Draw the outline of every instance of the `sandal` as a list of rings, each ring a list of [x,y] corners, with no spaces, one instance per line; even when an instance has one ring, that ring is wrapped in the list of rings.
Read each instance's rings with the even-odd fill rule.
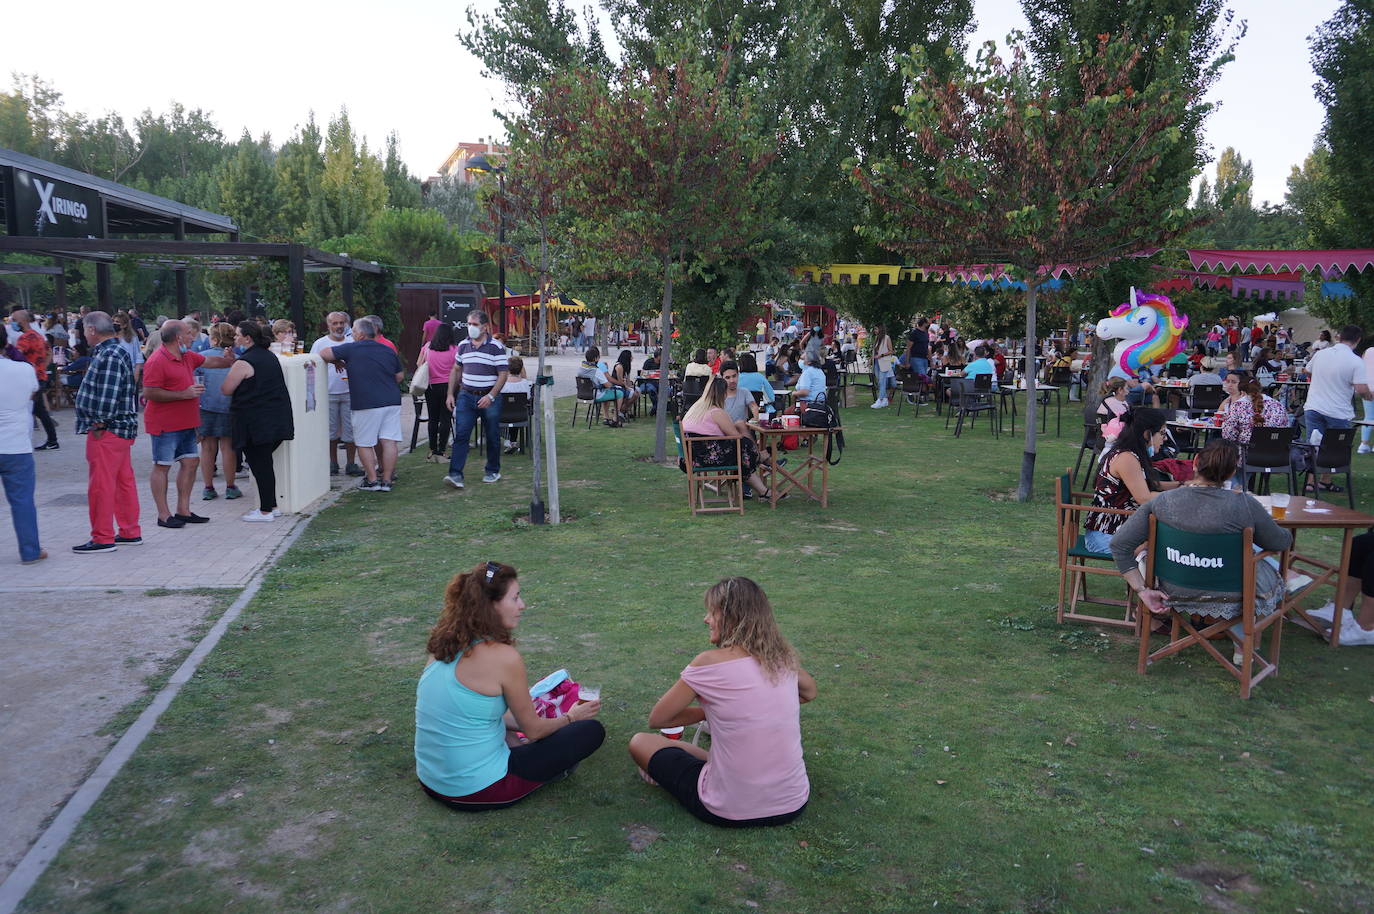
[[[642,768],[636,767],[636,771],[643,782],[651,786],[658,787],[658,783]]]
[[[1319,487],[1321,491],[1336,493],[1340,493],[1345,491],[1342,485],[1327,482],[1329,483],[1320,483]]]

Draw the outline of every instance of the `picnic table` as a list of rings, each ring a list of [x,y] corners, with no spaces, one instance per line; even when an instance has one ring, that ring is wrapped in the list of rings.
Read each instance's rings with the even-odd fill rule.
[[[759,468],[768,473],[770,507],[776,508],[779,495],[796,490],[819,502],[823,508],[828,506],[828,463],[825,458],[825,451],[833,433],[843,431],[841,427],[829,428],[800,426],[796,427],[774,428],[761,425],[757,422],[749,422],[749,426],[760,438],[761,443],[771,458],[771,466]],[[796,435],[806,442],[807,451],[796,466],[790,469],[778,464],[783,436]],[[819,490],[814,482],[817,469],[820,474]],[[815,453],[818,441],[823,445],[819,456]]]
[[[1374,517],[1338,504],[1292,496],[1283,519],[1274,518],[1279,526],[1291,531],[1294,538],[1285,569],[1299,562],[1303,567],[1302,572],[1312,575],[1313,583],[1292,594],[1286,594],[1282,606],[1283,611],[1294,611],[1293,623],[1308,629],[1327,639],[1332,647],[1339,647],[1341,615],[1333,613],[1333,623],[1328,631],[1322,620],[1315,619],[1298,606],[1300,599],[1310,594],[1311,588],[1328,584],[1336,588],[1338,598],[1347,584],[1347,569],[1353,538],[1356,532],[1374,525]],[[1305,529],[1342,531],[1340,558],[1334,564],[1297,551],[1299,531]],[[1253,496],[1272,512],[1272,499],[1268,496]]]

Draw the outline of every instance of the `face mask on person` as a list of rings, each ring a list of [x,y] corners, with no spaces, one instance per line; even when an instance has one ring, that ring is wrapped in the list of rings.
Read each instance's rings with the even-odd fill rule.
[[[1154,445],[1147,446],[1147,456],[1152,457],[1156,454],[1156,449]]]
[[[480,337],[483,331],[481,325],[468,324],[467,327],[469,338],[474,340]]]

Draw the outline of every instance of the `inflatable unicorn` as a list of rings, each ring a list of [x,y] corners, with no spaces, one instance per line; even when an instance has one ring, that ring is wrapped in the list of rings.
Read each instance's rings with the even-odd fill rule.
[[[1096,329],[1097,336],[1103,339],[1116,339],[1121,341],[1113,348],[1112,358],[1114,365],[1131,378],[1138,377],[1141,369],[1154,364],[1166,363],[1184,348],[1182,332],[1188,325],[1188,316],[1179,314],[1168,297],[1157,294],[1139,294],[1132,287],[1130,301],[1119,305],[1111,311],[1111,316],[1098,322]]]

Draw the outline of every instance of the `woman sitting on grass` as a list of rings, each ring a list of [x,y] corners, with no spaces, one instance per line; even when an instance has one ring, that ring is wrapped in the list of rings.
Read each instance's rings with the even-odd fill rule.
[[[699,654],[653,708],[648,725],[668,729],[707,721],[711,738],[710,751],[654,733],[638,733],[630,740],[629,751],[645,780],[662,786],[696,817],[710,824],[733,827],[785,824],[799,816],[809,800],[809,786],[801,744],[799,706],[817,697],[816,683],[800,666],[798,655],[777,626],[770,603],[761,588],[747,577],[730,577],[709,588],[704,599],[710,642],[718,647]]]
[[[578,704],[556,720],[537,716],[531,700],[524,662],[513,644],[512,633],[525,607],[514,567],[489,561],[453,578],[446,589],[443,613],[430,634],[428,645],[430,658],[417,686],[415,751],[417,775],[426,794],[460,811],[509,807],[546,783],[566,776],[604,742],[604,727],[594,719],[600,708],[599,700]],[[513,733],[522,730],[529,739],[522,741]]]

